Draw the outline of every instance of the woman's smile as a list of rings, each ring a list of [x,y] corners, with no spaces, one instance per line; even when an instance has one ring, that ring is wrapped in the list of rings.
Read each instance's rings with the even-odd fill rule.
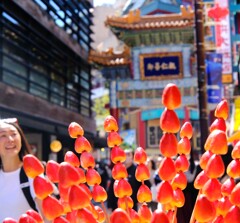
[[[15,150],[17,148],[15,144],[14,146],[10,146],[4,148],[7,150]]]

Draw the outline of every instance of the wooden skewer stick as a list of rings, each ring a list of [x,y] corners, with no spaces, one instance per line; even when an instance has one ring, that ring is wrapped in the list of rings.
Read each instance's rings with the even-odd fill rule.
[[[104,214],[105,212],[106,219],[106,223],[107,223],[111,222],[109,221],[109,217],[107,211],[107,210],[103,202],[101,202],[101,205],[103,209]]]
[[[128,200],[126,195],[124,199],[125,202],[127,214],[130,216],[130,214],[128,206]]]
[[[190,220],[190,222],[188,223],[195,223],[195,213],[196,203],[198,199],[199,195],[200,197],[201,191],[202,190],[199,190],[196,200],[192,213]]]
[[[177,207],[175,207],[172,219],[172,223],[177,223],[177,217],[176,219],[177,213]]]

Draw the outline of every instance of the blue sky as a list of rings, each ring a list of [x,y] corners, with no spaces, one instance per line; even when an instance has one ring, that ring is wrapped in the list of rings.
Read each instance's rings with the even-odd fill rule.
[[[93,0],[93,3],[94,7],[99,6],[105,4],[114,4],[116,0]]]

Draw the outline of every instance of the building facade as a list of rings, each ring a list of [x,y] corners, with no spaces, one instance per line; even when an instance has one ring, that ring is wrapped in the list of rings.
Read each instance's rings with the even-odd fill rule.
[[[172,0],[137,1],[131,0],[125,5],[122,16],[109,16],[105,22],[118,39],[126,44],[130,49],[130,54],[123,56],[123,54],[106,54],[106,52],[97,53],[104,55],[106,61],[102,62],[96,58],[91,58],[94,63],[97,63],[106,79],[110,82],[110,92],[111,102],[110,106],[111,114],[118,119],[120,127],[125,131],[135,129],[137,143],[145,148],[151,148],[155,149],[158,145],[161,134],[158,117],[160,117],[162,110],[160,103],[161,91],[165,84],[171,81],[175,83],[180,87],[183,98],[183,108],[177,111],[179,118],[183,121],[189,118],[194,126],[195,134],[194,132],[193,147],[195,148],[200,146],[199,118],[198,106],[199,100],[196,91],[198,94],[198,81],[195,47],[196,45],[194,35],[195,30],[194,17],[191,19],[182,18],[177,23],[174,16],[182,14],[180,5],[189,6],[194,10],[195,5],[201,3],[203,16],[203,23],[204,52],[206,60],[206,83],[207,87],[206,96],[207,96],[208,124],[210,125],[214,118],[214,110],[217,104],[223,97],[228,100],[230,107],[230,115],[227,121],[228,129],[227,134],[231,134],[240,128],[239,112],[240,96],[239,43],[239,0],[218,0],[212,1],[208,0],[198,1],[170,1]],[[153,79],[153,73],[161,70],[161,66],[155,66],[149,63],[148,72],[144,63],[151,57],[161,57],[176,51],[182,52],[183,58],[183,74],[179,79],[178,77]],[[116,64],[120,62],[121,70],[125,70],[127,74],[125,79],[118,78],[120,69],[116,69]],[[222,58],[217,61],[211,61],[211,57],[217,59],[218,55]],[[117,80],[113,79],[117,76]]]
[[[127,45],[122,53],[114,53],[113,50],[102,52],[91,52],[90,57],[90,61],[101,66],[104,77],[109,81],[110,95],[110,109],[111,113],[118,121],[120,128],[120,134],[128,132],[134,139],[135,144],[147,149],[147,152],[152,155],[159,154],[158,146],[162,133],[159,127],[159,118],[163,110],[161,102],[161,98],[162,92],[167,83],[171,82],[177,84],[181,91],[183,98],[182,106],[177,112],[178,116],[182,122],[188,119],[192,121],[195,129],[194,146],[197,147],[199,134],[197,102],[197,80],[194,65],[193,50],[194,52],[194,14],[191,8],[182,6],[178,8],[179,13],[170,13],[160,14],[157,7],[162,8],[157,4],[153,14],[142,15],[144,7],[131,11],[127,14],[120,17],[116,16],[109,16],[105,23],[118,38]],[[131,133],[135,130],[135,135]],[[167,3],[161,3],[163,6]]]
[[[229,0],[230,21],[231,28],[232,32],[231,34],[232,50],[233,55],[232,60],[232,68],[235,79],[233,97],[234,112],[233,115],[233,122],[232,131],[234,132],[240,130],[240,119],[239,115],[240,111],[240,0]]]
[[[91,38],[92,12],[91,14],[92,5],[89,1],[31,0],[1,0],[0,7],[1,12],[0,45],[0,90],[1,94],[0,101],[0,114],[1,118],[8,117],[17,117],[36,153],[42,160],[47,160],[50,152],[50,142],[55,139],[59,140],[62,144],[63,148],[62,152],[69,149],[73,149],[74,141],[69,137],[67,129],[70,122],[74,121],[80,124],[85,130],[85,136],[93,145],[96,137],[96,127],[94,115],[92,111],[91,92],[91,67],[88,61],[88,54],[90,50]],[[59,159],[62,158],[63,153],[58,153]]]

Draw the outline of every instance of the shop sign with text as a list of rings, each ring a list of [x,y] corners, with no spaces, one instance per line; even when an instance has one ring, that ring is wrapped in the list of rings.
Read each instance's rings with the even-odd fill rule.
[[[139,55],[140,59],[140,65],[141,79],[144,80],[150,80],[169,79],[182,78],[183,74],[182,61],[182,53],[180,52],[172,52],[170,53],[159,53],[141,54]]]

